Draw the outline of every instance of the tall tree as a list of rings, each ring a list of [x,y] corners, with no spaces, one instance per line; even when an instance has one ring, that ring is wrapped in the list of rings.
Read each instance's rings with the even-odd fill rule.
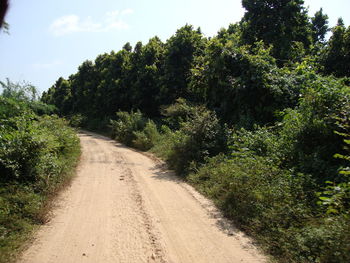
[[[89,114],[93,115],[95,113],[91,106],[94,102],[94,94],[96,90],[97,81],[95,68],[92,61],[87,60],[79,66],[78,71],[75,75],[70,77],[71,83],[72,94],[75,104],[72,106],[80,112],[85,114]]]
[[[329,40],[324,52],[322,60],[325,72],[325,73],[329,74],[333,74],[339,77],[350,76],[350,26],[346,28],[342,19],[340,17],[336,26],[332,30],[332,35]]]
[[[325,14],[323,14],[323,9],[321,8],[320,10],[315,13],[314,17],[311,18],[312,28],[312,35],[314,43],[320,42],[322,43],[324,42],[326,33],[329,31],[328,24],[328,16]]]
[[[71,90],[71,84],[69,80],[65,80],[64,78],[60,77],[51,88],[48,89],[48,91],[43,93],[41,100],[46,103],[49,104],[55,105],[59,110],[62,115],[67,115],[71,114],[73,110],[72,108],[74,103],[73,100]]]
[[[162,93],[162,100],[165,103],[170,103],[174,102],[176,98],[182,97],[187,98],[189,97],[188,85],[190,81],[191,69],[195,60],[195,57],[203,54],[206,43],[205,39],[199,30],[194,30],[192,25],[186,25],[178,30],[177,30],[176,34],[169,39],[166,44],[165,60],[164,65],[164,73]]]
[[[150,116],[154,116],[159,115],[159,105],[160,107],[159,95],[161,83],[161,78],[164,61],[164,52],[165,50],[164,45],[158,37],[155,37],[150,39],[146,45],[141,47],[140,45],[136,44],[132,58],[132,69],[134,76],[131,82],[133,88],[131,92],[133,97],[132,103],[135,108],[139,109],[147,115]]]
[[[265,44],[273,45],[273,56],[278,59],[279,64],[282,64],[290,59],[292,55],[293,42],[301,42],[304,46],[304,48],[308,48],[311,43],[311,32],[306,9],[303,7],[304,1],[302,0],[242,0],[242,5],[247,10],[241,22],[243,33],[243,38],[248,44],[252,44],[257,41],[263,40]]]

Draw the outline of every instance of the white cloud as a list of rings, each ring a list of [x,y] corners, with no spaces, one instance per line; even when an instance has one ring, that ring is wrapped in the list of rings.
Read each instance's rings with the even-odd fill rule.
[[[129,25],[123,21],[122,17],[133,13],[133,9],[126,9],[121,11],[117,10],[107,12],[101,22],[94,22],[92,18],[88,17],[83,19],[76,15],[69,15],[63,16],[57,19],[51,24],[49,29],[52,34],[56,36],[60,36],[72,33],[79,32],[105,32],[113,30],[124,30],[129,28]]]
[[[95,23],[94,23],[90,17],[87,18],[83,21],[81,21],[79,17],[75,15],[68,15],[59,18],[54,21],[50,26],[50,30],[55,36],[59,36],[75,32],[90,32],[97,31],[101,29],[101,24]]]

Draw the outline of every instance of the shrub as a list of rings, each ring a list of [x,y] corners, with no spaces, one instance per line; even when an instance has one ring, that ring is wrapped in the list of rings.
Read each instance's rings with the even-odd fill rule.
[[[299,224],[304,219],[308,217],[309,211],[304,208],[304,213],[298,214],[298,210],[305,206],[304,202],[311,197],[305,192],[303,187],[312,183],[306,175],[294,175],[289,172],[276,167],[273,163],[268,161],[261,157],[243,154],[229,159],[220,156],[211,158],[207,164],[199,169],[198,173],[191,174],[189,178],[190,182],[197,184],[200,190],[216,200],[217,204],[224,209],[225,213],[243,226],[249,226],[250,231],[256,232],[267,231],[271,226],[276,225],[288,227]]]
[[[135,138],[132,143],[134,147],[141,150],[146,151],[152,148],[158,141],[160,136],[156,125],[153,121],[149,120],[148,120],[143,130],[141,131],[134,131],[133,133],[135,137]]]
[[[69,124],[71,127],[78,128],[83,126],[86,122],[86,117],[79,113],[72,115],[68,118],[69,122]]]
[[[143,117],[141,112],[139,111],[133,112],[133,111],[130,113],[120,111],[116,113],[117,117],[117,120],[112,120],[110,121],[112,132],[112,138],[117,140],[127,145],[128,146],[132,146],[132,142],[136,139],[135,136],[134,132],[141,131],[145,128],[147,121],[147,119]]]
[[[269,127],[255,127],[251,130],[242,129],[234,131],[232,138],[230,138],[230,143],[232,150],[243,149],[248,149],[257,155],[262,156],[275,161],[280,167],[285,168],[292,169],[299,172],[312,175],[321,186],[327,180],[332,180],[338,177],[337,170],[342,162],[333,158],[333,155],[339,152],[342,147],[342,139],[333,131],[337,128],[334,116],[339,116],[343,106],[343,102],[349,96],[341,81],[330,78],[326,78],[315,76],[307,78],[305,73],[301,81],[303,88],[300,96],[299,105],[293,109],[286,109],[279,114],[284,117],[274,125]]]
[[[150,151],[154,153],[158,156],[167,161],[169,161],[169,159],[172,153],[175,142],[179,140],[181,136],[178,132],[171,130],[168,126],[164,125],[162,125],[160,129],[160,135],[159,133],[158,143],[157,143],[152,147]]]
[[[182,98],[178,98],[175,103],[172,104],[167,106],[163,106],[161,109],[161,112],[164,117],[163,122],[169,127],[174,130],[176,130],[180,129],[181,125],[186,122],[190,120],[192,118],[196,111],[198,111],[199,107],[191,104],[186,100]]]
[[[31,114],[28,114],[6,120],[7,125],[1,126],[0,131],[1,136],[0,141],[1,148],[0,153],[0,168],[3,180],[14,180],[35,182],[40,181],[41,176],[49,176],[53,174],[58,175],[62,170],[63,163],[57,166],[57,162],[59,162],[61,157],[70,158],[72,154],[77,152],[79,141],[75,134],[75,132],[67,127],[67,122],[57,117],[44,117],[38,118]]]
[[[29,108],[34,112],[39,115],[49,115],[57,113],[58,111],[55,105],[49,105],[39,101],[35,101],[30,103],[29,104]]]
[[[44,209],[47,198],[68,179],[77,161],[80,152],[79,141],[74,130],[68,127],[66,121],[55,116],[38,117],[26,107],[21,108],[23,104],[10,99],[4,99],[0,97],[0,111],[0,209],[0,262],[8,262],[15,259],[14,253],[26,239],[28,234],[36,224],[44,223]],[[14,111],[15,108],[20,109],[20,113]]]
[[[348,262],[349,258],[349,218],[341,216],[330,218],[319,217],[321,211],[315,206],[317,197],[315,192],[311,192],[313,181],[310,177],[302,174],[294,174],[287,170],[280,169],[274,163],[256,155],[250,155],[247,151],[240,154],[236,153],[234,157],[230,158],[221,155],[208,159],[207,164],[200,168],[197,173],[192,173],[188,178],[190,183],[194,184],[202,193],[214,200],[219,207],[242,228],[256,237],[258,241],[262,243],[268,252],[285,262]]]
[[[83,118],[82,127],[86,128],[89,130],[105,133],[107,132],[108,133],[110,126],[110,118],[106,116],[101,118],[87,118],[85,115]]]
[[[153,121],[148,119],[144,117],[140,111],[139,111],[129,113],[127,112],[117,112],[118,120],[110,120],[112,131],[112,138],[113,138],[129,146],[145,151],[150,149],[158,142],[160,135],[156,125]]]
[[[237,152],[242,155],[244,151],[256,155],[264,157],[272,161],[277,165],[280,165],[282,158],[280,148],[281,141],[278,135],[279,126],[271,127],[257,127],[253,130],[247,130],[243,128],[238,129],[234,129],[231,135],[228,140],[230,151],[233,154]]]
[[[206,158],[213,156],[221,152],[227,152],[227,143],[228,129],[220,124],[215,112],[209,111],[203,106],[199,106],[189,105],[184,99],[178,99],[176,103],[165,108],[163,108],[163,112],[166,116],[166,122],[173,127],[180,127],[174,131],[164,125],[162,134],[159,138],[159,143],[151,150],[166,160],[172,169],[173,169],[179,174],[186,176],[191,169],[194,169],[204,163]]]
[[[225,152],[226,148],[226,138],[227,136],[226,131],[220,124],[215,113],[200,107],[193,113],[193,116],[188,121],[183,123],[181,128],[177,133],[178,140],[175,141],[172,149],[172,153],[169,157],[169,161],[172,167],[180,174],[186,175],[189,171],[191,165],[197,166],[203,163],[206,158],[219,154],[221,152]]]
[[[15,99],[7,98],[3,98],[1,95],[0,97],[0,119],[3,121],[12,117],[19,116],[27,112],[31,112],[28,108],[27,104],[25,102],[17,101],[13,100]]]

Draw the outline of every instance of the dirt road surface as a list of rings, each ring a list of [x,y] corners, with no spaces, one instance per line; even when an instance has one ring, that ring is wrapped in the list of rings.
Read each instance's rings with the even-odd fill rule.
[[[81,133],[80,137],[82,146],[82,156],[76,177],[69,188],[62,192],[57,201],[57,206],[54,210],[50,222],[40,228],[33,242],[20,258],[19,263],[109,263],[113,262],[128,263],[157,262],[183,263],[260,262],[267,261],[245,236],[224,220],[211,203],[168,171],[163,163],[139,153],[105,137],[90,133]]]

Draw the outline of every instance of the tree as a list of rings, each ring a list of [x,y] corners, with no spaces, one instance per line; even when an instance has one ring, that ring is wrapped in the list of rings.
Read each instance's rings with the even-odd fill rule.
[[[131,52],[132,51],[132,47],[130,43],[128,42],[123,46],[123,50],[128,51],[126,52]]]
[[[311,18],[312,28],[312,35],[314,43],[321,42],[322,44],[325,40],[325,36],[328,31],[329,31],[328,24],[328,16],[325,14],[323,14],[323,9],[321,8],[320,10],[315,13],[314,17]]]
[[[38,93],[36,87],[26,82],[21,83],[19,82],[15,83],[11,81],[7,77],[6,82],[4,82],[0,81],[0,85],[3,90],[2,92],[2,96],[7,98],[11,98],[16,100],[27,101],[36,101],[38,98]]]
[[[0,3],[0,30],[4,24],[4,18],[6,13],[8,9],[8,1],[6,0],[1,0]]]
[[[132,57],[132,68],[131,70],[133,79],[131,81],[132,91],[131,89],[132,104],[135,108],[139,109],[148,116],[153,117],[159,115],[159,108],[160,106],[159,95],[161,83],[161,78],[164,61],[164,54],[165,50],[164,45],[158,37],[155,37],[150,39],[148,43],[144,46],[136,43]]]
[[[291,50],[294,42],[301,42],[306,50],[311,45],[311,37],[310,26],[308,19],[307,12],[303,5],[305,1],[301,0],[242,0],[242,5],[247,10],[241,22],[243,33],[243,38],[247,44],[254,44],[256,41],[263,40],[266,45],[273,45],[273,56],[278,59],[280,65],[291,59]]]
[[[131,67],[131,60],[132,52],[125,49],[123,49],[116,53],[112,51],[110,54],[105,54],[102,58],[97,58],[95,63],[96,65],[94,69],[97,75],[96,91],[98,95],[96,103],[100,109],[96,109],[99,117],[106,116],[114,116],[115,112],[119,110],[128,111],[132,109],[131,96],[131,77],[130,73]]]
[[[204,49],[206,45],[206,42],[199,30],[194,30],[192,25],[186,25],[178,30],[177,30],[176,34],[169,39],[166,44],[166,48],[164,66],[163,86],[161,92],[162,100],[164,104],[170,104],[175,101],[175,99],[180,97],[189,98],[190,94],[189,95],[188,85],[190,81],[191,69],[195,60],[195,57],[204,53]]]
[[[41,99],[44,103],[51,104],[57,107],[62,115],[67,115],[71,113],[72,113],[73,102],[72,98],[71,89],[71,85],[70,81],[60,77],[52,87],[46,92],[44,92]]]
[[[322,59],[322,65],[323,63],[325,73],[329,74],[333,74],[338,77],[350,76],[350,26],[346,28],[342,19],[340,17],[336,26],[332,30],[332,34],[324,51]]]
[[[72,105],[74,109],[78,109],[78,112],[85,114],[89,114],[94,115],[95,111],[93,107],[95,98],[95,94],[97,86],[98,80],[94,65],[92,61],[87,60],[80,65],[78,69],[78,73],[70,77],[71,89],[73,100],[73,105]]]

